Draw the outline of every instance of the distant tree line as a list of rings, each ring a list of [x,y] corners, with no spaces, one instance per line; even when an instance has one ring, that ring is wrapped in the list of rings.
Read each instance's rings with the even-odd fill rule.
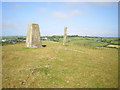
[[[1,41],[0,40],[0,44],[4,45],[11,44],[15,44],[21,42],[25,42],[26,41],[26,37],[24,36],[7,36],[9,37],[5,36],[7,37],[3,37]]]
[[[86,36],[73,35],[69,35],[67,36],[69,40],[67,41],[70,42],[71,40],[80,39],[89,40],[93,40],[99,42],[105,42],[109,44],[120,45],[120,38],[115,37],[117,38],[111,37],[100,37]],[[26,36],[5,36],[4,38],[3,36],[0,42],[0,44],[4,45],[9,44],[15,44],[21,42],[25,42],[26,40]],[[51,36],[43,36],[42,35],[41,40],[46,41],[50,41],[59,42],[63,40],[63,36],[61,35],[62,36],[58,35],[55,35]],[[70,38],[72,39],[69,39]]]

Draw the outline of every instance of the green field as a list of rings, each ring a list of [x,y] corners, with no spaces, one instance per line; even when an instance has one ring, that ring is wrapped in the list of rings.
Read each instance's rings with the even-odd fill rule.
[[[65,46],[63,46],[61,42],[45,41],[41,42],[45,45],[47,45],[46,47],[34,48],[27,48],[25,47],[25,43],[20,43],[2,46],[2,69],[3,67],[2,86],[4,88],[117,88],[118,86],[118,49],[115,48],[97,47],[102,45],[102,46],[106,45],[106,43],[98,42],[93,42],[85,40],[74,40],[70,39],[70,42]]]

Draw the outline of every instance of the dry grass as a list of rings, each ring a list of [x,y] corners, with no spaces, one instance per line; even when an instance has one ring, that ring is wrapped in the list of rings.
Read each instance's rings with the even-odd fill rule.
[[[3,75],[2,80],[3,88],[14,88],[12,87],[19,88],[69,88],[116,88],[118,85],[118,51],[117,49],[107,48],[99,48],[87,47],[69,44],[68,46],[64,46],[60,43],[48,42],[44,42],[42,43],[47,45],[47,47],[45,47],[34,49],[24,48],[25,44],[23,43],[12,45],[3,46],[3,50],[2,51],[3,55],[2,57],[3,71]],[[76,52],[79,51],[81,52]]]
[[[0,44],[0,89],[2,89],[2,46]]]

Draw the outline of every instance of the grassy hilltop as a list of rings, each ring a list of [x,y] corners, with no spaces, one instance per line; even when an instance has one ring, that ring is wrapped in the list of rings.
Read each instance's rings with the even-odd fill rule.
[[[10,88],[14,87],[19,88],[117,88],[118,84],[118,49],[114,48],[99,47],[97,47],[102,45],[103,46],[108,44],[100,42],[101,43],[97,42],[95,43],[88,41],[76,40],[72,40],[68,37],[68,42],[66,46],[63,46],[61,42],[46,41],[42,41],[43,45],[47,45],[46,47],[34,48],[26,48],[24,43],[11,44],[3,46],[2,54],[3,74],[2,80],[3,88]]]

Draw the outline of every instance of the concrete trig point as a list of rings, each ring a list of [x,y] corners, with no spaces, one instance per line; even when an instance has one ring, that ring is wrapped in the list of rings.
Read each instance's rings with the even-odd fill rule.
[[[67,27],[64,27],[64,36],[63,41],[63,45],[66,45],[67,39]]]
[[[28,24],[28,30],[26,40],[26,47],[35,48],[43,46],[42,45],[40,38],[40,36],[39,25],[37,24]]]

